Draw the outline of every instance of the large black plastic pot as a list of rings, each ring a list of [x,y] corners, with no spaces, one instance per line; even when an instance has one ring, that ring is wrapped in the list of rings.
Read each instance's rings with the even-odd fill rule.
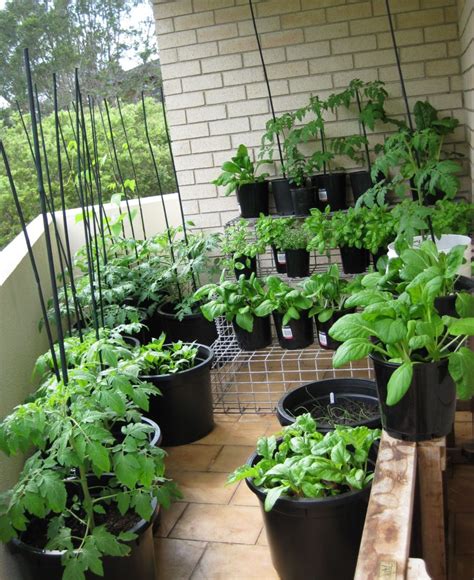
[[[152,383],[159,388],[161,395],[150,397],[150,408],[147,414],[160,425],[163,436],[163,446],[176,446],[194,442],[208,434],[214,428],[212,394],[210,372],[214,354],[208,346],[198,345],[196,364],[193,368],[173,374],[163,375],[152,375],[140,376],[145,380]]]
[[[156,580],[152,523],[156,518],[159,508],[156,499],[153,499],[154,513],[149,521],[141,520],[132,527],[129,531],[137,535],[137,539],[126,543],[132,548],[130,553],[127,557],[109,556],[103,558],[104,576],[98,576],[89,571],[86,575],[86,580],[129,580],[133,578],[144,580]],[[64,568],[61,564],[62,551],[41,549],[27,544],[19,539],[12,539],[9,544],[10,551],[18,557],[22,580],[62,580]]]
[[[275,311],[273,315],[275,326],[279,344],[283,349],[293,350],[306,348],[314,342],[314,335],[312,319],[308,317],[307,311],[300,313],[300,320],[290,320],[287,325],[283,326],[283,315]]]
[[[293,213],[297,215],[309,215],[311,208],[317,207],[315,201],[314,188],[310,187],[296,188],[292,187],[291,192],[293,207]]]
[[[288,179],[284,178],[277,178],[269,181],[270,190],[272,193],[275,201],[276,211],[280,215],[292,215],[294,212],[293,203]]]
[[[378,396],[375,382],[363,379],[347,378],[316,381],[300,386],[285,394],[279,401],[277,407],[277,416],[281,425],[285,426],[294,422],[295,418],[304,413],[309,412],[317,419],[316,415],[312,411],[316,406],[337,405],[345,405],[347,401],[366,405],[367,409],[377,410],[370,419],[340,423],[350,427],[365,426],[372,428],[379,428],[381,424],[378,409]],[[317,420],[318,431],[324,433],[334,429],[332,425]]]
[[[265,513],[263,506],[266,495],[262,489],[255,486],[251,479],[247,477],[246,482],[250,490],[258,497],[264,522],[273,565],[282,580],[299,580],[308,579],[327,580],[353,580],[370,493],[370,486],[360,491],[354,491],[331,497],[317,498],[294,498],[283,496],[278,499],[271,511]],[[260,458],[254,453],[246,463],[252,465]]]
[[[272,251],[274,259],[276,269],[277,273],[283,274],[287,274],[287,270],[286,253],[283,251],[278,249],[272,245]]]
[[[304,249],[285,249],[286,261],[286,272],[288,277],[304,277],[309,276],[309,265],[310,255],[308,251]]]
[[[458,317],[455,307],[456,299],[458,294],[454,294],[446,296],[440,297],[435,298],[434,305],[437,311],[440,316],[446,315],[454,317]],[[460,276],[455,284],[455,290],[461,291],[462,290],[472,292],[473,288],[473,282],[471,279],[464,276]]]
[[[156,332],[150,336],[157,339],[161,332],[165,333],[167,338],[167,342],[175,342],[181,340],[185,342],[195,342],[209,346],[218,338],[217,330],[214,322],[210,322],[199,312],[184,316],[183,320],[179,320],[176,315],[173,304],[169,303],[165,303],[158,308],[153,317],[153,327]]]
[[[330,319],[324,322],[319,321],[317,317],[315,317],[315,321],[317,330],[318,341],[321,348],[328,350],[336,350],[341,343],[335,340],[329,335],[329,331],[332,326],[338,319],[347,314],[352,313],[356,310],[354,309],[345,309],[340,311],[335,311]]]
[[[453,426],[456,403],[456,387],[448,371],[448,363],[446,359],[441,361],[430,363],[419,363],[414,365],[413,377],[410,387],[404,396],[397,404],[390,406],[386,405],[387,391],[387,385],[392,375],[399,365],[386,362],[374,355],[370,355],[373,363],[379,396],[381,415],[383,428],[394,438],[411,441],[423,441],[443,437],[449,434]]]
[[[346,175],[343,171],[336,173],[331,173],[312,176],[311,180],[316,189],[315,196],[316,202],[321,209],[323,209],[329,205],[332,211],[347,209],[346,196]]]
[[[340,252],[344,274],[349,274],[364,273],[370,264],[370,253],[365,249],[361,249],[354,247],[344,246],[340,248]]]
[[[269,210],[269,199],[268,182],[264,181],[251,184],[246,184],[239,187],[237,193],[237,199],[240,206],[241,216],[245,218],[250,218],[259,217],[260,213],[268,216]]]
[[[270,317],[253,317],[253,331],[249,332],[237,325],[234,319],[233,326],[237,341],[241,350],[248,351],[258,350],[266,347],[271,344],[271,330]]]
[[[252,273],[257,274],[257,261],[256,257],[251,258],[247,256],[243,256],[234,259],[234,263],[240,263],[244,268],[234,268],[234,272],[237,279],[238,280],[242,274],[243,274],[246,279],[250,278]]]

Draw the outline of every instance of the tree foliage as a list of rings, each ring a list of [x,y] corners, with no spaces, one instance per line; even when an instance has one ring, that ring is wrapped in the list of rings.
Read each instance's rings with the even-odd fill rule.
[[[134,175],[117,107],[109,107],[112,127],[123,180],[130,185],[125,192],[129,198],[151,196],[160,194],[145,134],[142,103],[122,105],[122,112],[137,175],[134,191],[130,189]],[[13,176],[27,223],[39,214],[39,202],[34,165],[28,144],[19,116],[16,112],[11,119],[11,124],[0,124],[0,134],[9,158]],[[149,130],[159,171],[163,193],[176,191],[165,132],[161,104],[147,97],[146,107]],[[102,189],[104,201],[108,201],[113,194],[123,192],[122,183],[119,177],[111,150],[110,133],[105,112],[102,106],[105,132],[97,108],[95,115],[98,137],[98,155]],[[60,121],[66,146],[62,148],[62,159],[66,207],[73,208],[80,205],[75,185],[77,162],[73,124],[75,123],[74,112],[60,111]],[[0,248],[6,245],[21,230],[9,185],[2,165],[0,172]],[[54,201],[56,209],[60,208],[59,184],[54,114],[43,117],[43,126]],[[92,146],[89,112],[85,111],[88,136]],[[29,127],[29,117],[25,115],[25,124]],[[48,188],[45,174],[45,187]]]

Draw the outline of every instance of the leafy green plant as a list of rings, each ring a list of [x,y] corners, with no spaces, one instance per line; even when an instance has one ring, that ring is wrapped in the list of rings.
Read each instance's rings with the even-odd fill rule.
[[[318,316],[319,322],[326,322],[332,318],[335,312],[341,311],[346,307],[346,303],[351,293],[360,287],[360,277],[354,278],[351,282],[341,277],[339,269],[337,264],[332,264],[326,272],[315,273],[303,283],[303,293],[311,301],[313,305],[309,312],[309,316]]]
[[[278,236],[275,240],[275,246],[281,250],[306,250],[310,238],[308,233],[301,222],[296,221],[289,223],[287,228],[278,232]]]
[[[240,327],[249,332],[253,331],[254,316],[257,316],[257,309],[265,299],[265,290],[261,281],[257,279],[253,273],[247,280],[242,274],[237,282],[224,279],[225,271],[223,273],[219,284],[208,284],[199,289],[195,294],[195,300],[202,301],[208,300],[201,307],[201,311],[207,320],[211,321],[220,316],[225,316],[226,320],[230,322],[234,321]]]
[[[361,490],[368,486],[374,477],[369,462],[369,453],[374,442],[380,438],[380,430],[372,430],[366,427],[347,428],[339,426],[324,435],[318,432],[316,423],[309,413],[298,416],[294,423],[282,429],[280,441],[273,436],[260,438],[257,444],[258,461],[253,465],[243,465],[229,475],[228,483],[234,483],[250,477],[256,486],[266,493],[264,505],[265,512],[271,511],[278,499],[283,496],[294,498],[318,498],[335,496],[354,490]]]
[[[260,317],[265,317],[276,311],[283,316],[283,325],[286,326],[292,320],[299,320],[301,317],[301,312],[309,310],[313,303],[303,292],[301,287],[293,288],[276,276],[269,276],[265,281],[265,298],[255,310],[255,314]]]
[[[257,238],[261,244],[265,246],[272,245],[279,248],[278,243],[285,235],[288,229],[295,221],[295,219],[290,217],[284,218],[260,215],[256,222],[255,229],[257,236]]]
[[[198,353],[198,347],[191,343],[184,343],[180,341],[166,345],[166,337],[163,333],[159,338],[154,340],[140,348],[136,358],[137,363],[142,371],[151,372],[155,375],[175,374],[191,368],[195,365],[196,357]]]
[[[346,301],[347,306],[362,307],[363,312],[345,315],[334,324],[329,333],[334,339],[343,342],[334,355],[333,364],[337,368],[351,361],[358,360],[372,353],[386,361],[399,365],[388,383],[387,405],[394,405],[404,396],[411,384],[414,366],[426,362],[448,361],[449,372],[456,385],[459,398],[471,397],[474,391],[474,353],[464,345],[467,338],[474,334],[474,298],[465,292],[456,299],[456,310],[461,319],[446,316],[440,317],[435,306],[435,299],[446,292],[446,278],[454,275],[462,262],[463,247],[456,248],[445,258],[437,259],[445,267],[442,272],[436,267],[424,262],[434,251],[432,246],[425,245],[420,253],[412,249],[406,250],[400,277],[411,280],[397,297],[391,293],[371,286],[362,289]],[[423,269],[428,265],[430,276],[426,276]]]
[[[323,254],[328,253],[331,248],[337,247],[337,242],[332,225],[331,214],[331,210],[328,205],[323,212],[316,208],[311,209],[311,215],[305,219],[304,228],[308,233],[310,237],[307,247],[308,250],[316,250],[318,253]]]
[[[68,385],[52,376],[33,400],[17,407],[0,425],[0,448],[9,456],[33,451],[26,461],[15,485],[0,496],[0,539],[5,542],[16,536],[23,538],[30,526],[39,526],[47,538],[45,548],[63,551],[64,579],[84,580],[86,570],[103,576],[103,556],[126,556],[131,548],[126,544],[136,536],[128,531],[116,533],[107,528],[107,512],[116,510],[130,522],[130,516],[150,520],[153,510],[153,498],[166,507],[178,493],[174,485],[165,475],[164,458],[165,452],[149,443],[150,428],[141,422],[141,412],[148,409],[149,396],[159,393],[157,389],[139,378],[140,366],[133,357],[122,357],[122,348],[116,350],[117,365],[98,369],[94,365],[80,365],[70,369]],[[96,352],[105,350],[97,347]]]
[[[256,239],[249,226],[249,222],[241,218],[238,222],[226,228],[223,235],[221,247],[222,253],[230,258],[227,262],[223,261],[225,265],[230,268],[243,269],[245,266],[250,267],[250,260],[260,254],[265,253],[265,242],[261,239]]]
[[[432,215],[432,224],[434,232],[438,236],[449,233],[463,235],[470,235],[473,229],[474,211],[474,204],[463,202],[459,200],[454,201],[450,200],[438,200],[435,205],[434,211]]]
[[[238,148],[235,156],[229,161],[224,162],[222,166],[222,174],[215,180],[212,183],[219,186],[226,186],[225,195],[229,195],[244,185],[263,182],[269,174],[265,172],[257,177],[256,173],[260,166],[272,162],[265,159],[260,159],[254,164],[249,155],[247,147],[241,143]]]

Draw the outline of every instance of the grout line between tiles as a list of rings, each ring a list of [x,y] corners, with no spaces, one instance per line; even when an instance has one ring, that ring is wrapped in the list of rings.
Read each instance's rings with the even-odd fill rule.
[[[214,542],[206,542],[206,545],[200,557],[197,561],[190,574],[188,578],[188,580],[192,580],[192,575],[193,577],[194,573],[198,567],[205,554],[207,550],[209,545],[213,543]]]
[[[225,444],[222,444],[220,449],[214,458],[211,460],[206,469],[206,472],[210,472],[211,467],[213,466],[223,451],[225,446]]]
[[[189,502],[188,502],[178,518],[170,529],[167,535],[164,537],[169,538],[172,532],[188,508],[189,504]]]

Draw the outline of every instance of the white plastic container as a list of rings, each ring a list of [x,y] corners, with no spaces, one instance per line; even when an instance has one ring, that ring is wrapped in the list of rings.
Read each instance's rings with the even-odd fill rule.
[[[436,246],[440,252],[447,253],[455,246],[460,245],[466,245],[467,247],[464,255],[466,262],[459,269],[459,274],[471,278],[471,239],[469,236],[450,234],[446,234],[436,239]],[[389,259],[396,258],[398,255],[395,249],[395,243],[388,244],[388,251],[387,255]],[[422,243],[423,239],[421,236],[415,236],[413,246],[417,247]]]

